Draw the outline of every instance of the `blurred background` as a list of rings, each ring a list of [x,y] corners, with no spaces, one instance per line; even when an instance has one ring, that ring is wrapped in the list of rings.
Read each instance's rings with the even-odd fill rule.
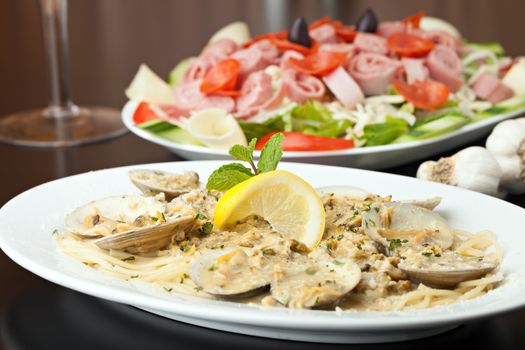
[[[297,16],[303,16],[310,21],[328,15],[349,24],[354,23],[367,7],[373,8],[380,20],[400,19],[419,11],[450,21],[467,38],[473,41],[499,41],[510,56],[525,55],[522,25],[525,1],[521,0],[213,0],[69,0],[69,40],[74,102],[81,105],[103,105],[121,109],[126,100],[124,91],[141,63],[145,63],[163,77],[183,58],[197,54],[213,32],[232,21],[243,20],[251,26],[252,35],[284,29]],[[120,317],[108,313],[107,309],[115,306],[72,292],[43,280],[17,266],[0,251],[0,270],[4,287],[0,288],[0,324],[8,326],[0,331],[0,348],[55,348],[59,347],[96,348],[101,346],[88,342],[98,340],[107,346],[130,349],[147,347],[154,340],[171,349],[176,344],[191,344],[192,348],[208,348],[211,343],[217,348],[245,347],[239,336],[230,339],[226,333],[208,331],[202,335],[196,331],[197,327],[185,326],[174,333],[171,321],[166,321],[166,327],[161,333],[157,326],[145,327],[142,312],[123,307],[126,311],[138,314],[131,322],[105,336],[93,325],[124,322]],[[19,193],[38,184],[63,176],[103,168],[131,164],[179,160],[165,149],[129,134],[121,138],[87,147],[50,150],[15,147],[0,144],[0,162],[2,169],[0,192],[0,206]],[[47,106],[49,94],[39,0],[0,0],[0,116],[19,111]],[[523,313],[516,313],[463,328],[458,331],[425,341],[411,343],[415,347],[438,348],[460,341],[478,348],[508,348],[523,343]],[[249,343],[254,349],[281,348],[282,343],[256,339],[257,343]],[[414,177],[417,163],[388,171]],[[404,344],[382,346],[391,350],[404,348]],[[75,318],[65,311],[79,310]],[[525,198],[513,200],[523,206]]]
[[[380,20],[399,19],[422,10],[428,15],[440,17],[454,24],[465,37],[473,41],[499,41],[510,56],[525,54],[522,36],[518,27],[522,23],[525,10],[525,1],[511,0],[339,0],[159,0],[69,0],[69,13],[70,51],[74,101],[81,105],[105,105],[120,108],[125,101],[124,90],[131,80],[140,63],[146,63],[156,72],[165,77],[171,69],[180,59],[197,54],[213,33],[224,25],[236,20],[246,21],[251,27],[253,35],[286,28],[295,17],[301,15],[310,21],[328,15],[347,23],[354,23],[367,7],[373,8]],[[48,97],[48,87],[39,4],[38,0],[0,0],[0,74],[0,115],[46,105]]]

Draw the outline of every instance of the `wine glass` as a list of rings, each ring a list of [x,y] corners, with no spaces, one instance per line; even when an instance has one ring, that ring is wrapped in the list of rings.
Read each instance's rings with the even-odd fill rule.
[[[122,135],[127,132],[121,120],[119,110],[105,107],[81,107],[74,104],[71,95],[71,84],[69,68],[67,19],[67,0],[40,0],[46,57],[48,65],[51,92],[49,104],[47,108],[19,112],[0,118],[0,142],[23,146],[54,147],[74,146],[104,140]]]

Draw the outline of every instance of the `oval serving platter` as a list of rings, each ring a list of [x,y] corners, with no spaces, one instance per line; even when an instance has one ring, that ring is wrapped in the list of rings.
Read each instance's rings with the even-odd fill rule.
[[[494,126],[501,121],[519,116],[525,112],[525,107],[509,113],[499,115],[470,124],[452,132],[433,138],[403,143],[332,151],[312,151],[308,152],[288,151],[284,153],[283,160],[288,161],[330,165],[347,166],[357,168],[375,170],[390,168],[430,157],[464,145],[488,135]],[[132,119],[137,103],[129,100],[122,110],[122,120],[126,127],[136,135],[148,141],[161,145],[181,157],[188,160],[226,160],[231,158],[227,150],[221,150],[186,144],[181,144],[168,140],[135,126]],[[255,157],[258,158],[260,152],[255,150]]]
[[[127,171],[137,168],[151,168],[168,171],[196,170],[204,180],[215,169],[225,163],[217,161],[200,161],[150,164],[101,170],[59,179],[33,188],[15,197],[0,209],[0,248],[14,261],[28,270],[54,283],[97,297],[134,306],[165,317],[196,325],[232,332],[274,338],[333,343],[373,343],[414,339],[436,334],[466,323],[489,317],[525,306],[525,266],[523,224],[525,220],[525,210],[507,202],[481,194],[443,185],[401,176],[362,170],[297,163],[282,163],[279,167],[300,175],[315,187],[346,184],[360,187],[381,195],[391,194],[397,199],[419,199],[439,194],[444,199],[438,210],[454,227],[471,231],[486,229],[494,231],[504,250],[504,255],[501,270],[507,278],[502,286],[476,299],[433,309],[395,312],[346,312],[280,309],[180,295],[145,286],[136,280],[126,281],[100,273],[61,253],[57,248],[52,233],[56,229],[62,230],[64,216],[74,208],[95,198],[139,192],[127,179]]]

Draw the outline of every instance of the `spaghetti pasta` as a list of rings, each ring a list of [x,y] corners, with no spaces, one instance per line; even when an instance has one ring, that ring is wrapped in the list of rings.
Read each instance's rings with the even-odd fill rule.
[[[223,249],[229,249],[228,258],[217,259],[207,270],[217,278],[218,283],[229,283],[230,273],[227,268],[237,269],[240,259],[231,252],[233,248],[251,252],[245,258],[253,275],[243,272],[246,278],[255,278],[253,274],[266,266],[270,268],[273,281],[289,277],[293,271],[301,271],[306,279],[314,275],[318,281],[329,282],[325,285],[296,284],[301,298],[275,299],[267,292],[254,298],[247,298],[239,301],[267,305],[294,307],[314,307],[320,297],[328,297],[336,301],[333,306],[347,311],[362,310],[387,311],[429,308],[472,299],[480,296],[497,287],[505,277],[494,269],[479,278],[469,278],[458,283],[452,288],[437,288],[412,279],[401,266],[410,262],[421,268],[453,268],[457,265],[464,269],[476,267],[476,263],[499,265],[502,259],[502,251],[493,232],[484,230],[473,234],[462,230],[451,230],[450,246],[438,245],[433,239],[433,230],[425,229],[408,231],[388,229],[389,239],[384,241],[384,249],[378,247],[378,240],[371,238],[366,229],[368,213],[374,211],[380,216],[383,212],[378,206],[389,205],[388,215],[396,215],[395,203],[390,205],[390,198],[371,196],[365,199],[358,199],[330,194],[323,197],[327,223],[322,241],[313,251],[306,253],[291,240],[275,231],[261,218],[253,216],[242,221],[229,231],[213,230],[204,234],[201,228],[202,223],[193,223],[187,231],[162,249],[147,253],[131,253],[121,250],[108,250],[99,248],[95,243],[97,238],[86,239],[68,231],[57,236],[58,249],[81,262],[106,274],[127,280],[138,279],[169,292],[211,298],[215,297],[207,292],[191,277],[191,265],[200,258]],[[357,264],[361,272],[359,283],[352,291],[339,298],[339,289],[333,287],[320,270],[304,269],[313,262],[326,264],[328,274],[345,262]],[[206,206],[206,216],[212,216],[215,199],[210,203],[202,202],[205,197],[202,190],[195,190],[179,198],[176,207],[187,214],[193,210],[196,218],[200,216],[191,203],[191,198],[200,198],[199,206]],[[387,217],[376,222],[394,222],[400,218]],[[431,219],[436,214],[423,213]],[[443,243],[444,232],[440,232],[440,238]]]

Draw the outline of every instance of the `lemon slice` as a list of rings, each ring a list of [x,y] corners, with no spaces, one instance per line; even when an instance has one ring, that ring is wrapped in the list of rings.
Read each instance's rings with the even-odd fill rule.
[[[214,220],[215,226],[222,230],[234,225],[240,220],[252,215],[257,215],[269,222],[274,230],[286,236],[294,239],[302,243],[311,250],[319,243],[323,235],[325,224],[325,213],[323,205],[318,194],[309,184],[299,177],[287,171],[277,170],[258,175],[238,184],[227,191],[218,202],[215,211]]]

